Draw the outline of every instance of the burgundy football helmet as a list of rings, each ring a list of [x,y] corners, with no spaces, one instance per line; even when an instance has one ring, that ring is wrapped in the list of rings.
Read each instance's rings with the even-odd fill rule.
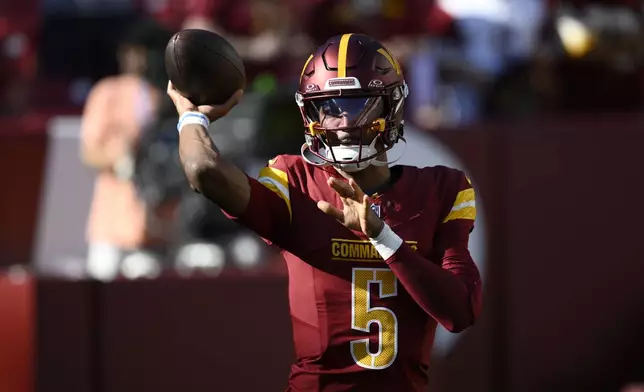
[[[302,147],[302,156],[308,162],[315,165],[332,165],[348,172],[361,170],[370,165],[386,165],[390,163],[377,158],[393,147],[403,137],[403,107],[408,91],[400,66],[386,48],[370,36],[355,34],[345,34],[331,38],[308,58],[302,71],[296,101],[303,117],[306,143]]]

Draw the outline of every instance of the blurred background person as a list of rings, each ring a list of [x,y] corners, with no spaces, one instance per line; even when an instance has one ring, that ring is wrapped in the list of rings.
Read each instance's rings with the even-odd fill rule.
[[[147,207],[138,195],[132,180],[135,168],[134,156],[142,130],[154,120],[162,99],[160,84],[164,76],[162,59],[164,49],[171,33],[155,23],[147,20],[135,24],[126,34],[118,50],[120,74],[102,79],[92,88],[84,108],[81,130],[81,156],[84,164],[98,171],[87,229],[87,238],[89,245],[87,261],[87,271],[91,277],[99,279],[112,279],[117,275],[120,264],[128,252],[144,251],[149,255],[144,262],[152,270],[157,262],[152,254],[160,238],[151,231]]]

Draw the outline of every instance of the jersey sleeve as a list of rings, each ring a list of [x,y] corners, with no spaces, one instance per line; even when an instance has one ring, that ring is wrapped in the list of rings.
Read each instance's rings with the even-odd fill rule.
[[[288,166],[283,158],[278,157],[269,161],[268,165],[261,169],[257,179],[248,177],[251,190],[251,194],[248,206],[242,215],[238,217],[234,217],[227,214],[229,218],[242,224],[257,233],[268,243],[283,246],[290,237],[292,214],[291,197],[291,187],[289,183]]]
[[[397,250],[385,260],[393,272],[410,295],[423,310],[450,332],[459,332],[474,324],[480,312],[481,302],[481,284],[478,270],[470,255],[468,248],[469,235],[474,221],[476,211],[474,191],[469,181],[461,172],[448,168],[439,182],[442,191],[440,198],[435,201],[436,208],[441,209],[441,215],[433,242],[433,251],[428,260],[402,241]]]
[[[449,210],[442,223],[446,224],[462,226],[469,231],[473,230],[476,217],[476,198],[474,189],[469,178],[461,172],[457,172],[454,191],[447,193],[456,195],[451,198],[447,198],[450,206]]]
[[[434,247],[437,254],[437,258],[441,263],[442,268],[450,272],[462,281],[470,295],[471,309],[475,318],[480,313],[481,305],[481,283],[479,271],[470,254],[468,246],[470,233],[474,227],[476,216],[476,198],[475,191],[469,178],[463,173],[459,171],[454,171],[454,178],[445,195],[445,213],[437,231],[434,242]]]

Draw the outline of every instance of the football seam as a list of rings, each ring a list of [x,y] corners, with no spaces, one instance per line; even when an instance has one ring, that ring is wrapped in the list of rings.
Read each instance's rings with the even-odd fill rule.
[[[175,62],[177,65],[177,69],[180,77],[183,81],[185,78],[185,76],[182,71],[182,65],[180,61],[180,59],[177,52],[177,44],[176,46],[179,36],[179,34],[177,34],[174,39],[173,46],[173,53],[175,58]]]
[[[238,72],[240,77],[244,80],[244,84],[245,86],[245,76],[239,68],[230,60],[211,48],[205,45],[201,44],[202,48],[203,48],[209,51],[213,54],[221,59],[225,60],[227,62]],[[241,59],[241,58],[231,45],[231,47],[237,56]]]

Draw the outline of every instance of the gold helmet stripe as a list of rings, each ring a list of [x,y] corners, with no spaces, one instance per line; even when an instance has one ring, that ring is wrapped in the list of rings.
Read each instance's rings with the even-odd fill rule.
[[[340,40],[339,48],[338,53],[338,60],[337,64],[338,70],[338,78],[342,78],[346,77],[346,65],[348,50],[349,41],[352,34],[343,34]]]
[[[401,73],[401,69],[399,63],[395,59],[388,51],[383,48],[379,48],[381,49],[378,49],[378,53],[382,54],[391,64],[394,68],[397,74],[400,75]]]
[[[305,71],[311,60],[312,60],[314,56],[315,55],[311,54],[305,63],[303,68],[302,69],[300,77],[300,82],[301,82]]]

